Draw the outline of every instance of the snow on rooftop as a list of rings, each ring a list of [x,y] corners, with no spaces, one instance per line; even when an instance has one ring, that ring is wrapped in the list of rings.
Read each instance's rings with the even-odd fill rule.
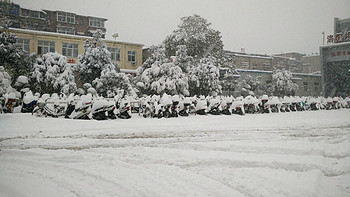
[[[8,29],[22,32],[34,33],[39,34],[43,34],[57,36],[61,36],[77,38],[86,39],[92,39],[92,37],[88,36],[74,35],[70,34],[66,34],[54,32],[41,31],[33,30],[24,29],[14,28],[10,28]],[[105,39],[102,39],[103,41],[117,43],[123,43],[132,45],[136,45],[143,46],[143,44],[128,42]],[[0,28],[2,28],[1,25]]]
[[[123,73],[133,73],[137,74],[137,70],[127,69],[121,69],[119,70]]]
[[[281,56],[273,56],[273,57],[286,59],[295,61],[298,59],[289,57]]]
[[[273,57],[269,56],[265,56],[261,55],[260,57],[260,55],[246,54],[234,54],[235,56],[242,57],[249,57],[253,58],[268,59],[273,59]]]
[[[271,74],[274,72],[272,71],[257,70],[241,69],[236,69],[237,72],[247,72],[262,73],[266,73]],[[306,76],[320,77],[321,76],[321,72],[319,71],[320,72],[310,73],[294,73],[292,72],[293,75]]]

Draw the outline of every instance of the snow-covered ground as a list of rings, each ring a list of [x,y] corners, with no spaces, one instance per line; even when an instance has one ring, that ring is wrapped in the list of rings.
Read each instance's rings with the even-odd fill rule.
[[[29,114],[0,114],[0,196],[45,196],[60,197],[77,196],[81,197],[98,196],[295,196],[350,196],[350,109],[340,110],[296,112],[273,114],[218,116],[195,116],[164,119],[145,119],[135,115],[129,120],[89,121],[34,117]]]

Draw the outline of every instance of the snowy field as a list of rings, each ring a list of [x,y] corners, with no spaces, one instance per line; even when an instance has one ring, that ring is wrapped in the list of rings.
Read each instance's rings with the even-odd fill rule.
[[[350,196],[350,109],[341,109],[328,111],[313,111],[272,114],[217,116],[195,116],[164,119],[145,119],[135,115],[129,120],[109,120],[105,121],[56,119],[31,116],[30,114],[0,114],[0,195],[6,197],[40,196],[61,197],[77,196],[81,197],[134,196],[270,196]]]

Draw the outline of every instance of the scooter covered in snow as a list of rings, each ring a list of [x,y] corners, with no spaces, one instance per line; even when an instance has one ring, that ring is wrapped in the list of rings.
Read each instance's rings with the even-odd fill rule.
[[[62,97],[60,98],[57,93],[56,95],[55,93],[51,95],[51,98],[46,99],[46,100],[44,108],[45,112],[46,110],[46,115],[49,116],[55,117],[64,116],[65,114],[66,100]]]
[[[233,103],[232,104],[232,114],[236,114],[243,115],[245,114],[244,105],[243,101],[241,100],[244,98],[240,97],[237,97]]]
[[[10,93],[5,95],[5,103],[2,110],[3,110],[4,113],[13,113],[15,107],[17,103],[17,101],[16,94],[14,93]]]
[[[190,99],[188,98],[184,98],[183,100],[179,102],[179,115],[182,116],[189,116],[189,110],[191,103]]]
[[[210,99],[209,109],[209,113],[213,115],[220,115],[221,110],[220,101],[219,99],[212,99],[211,101]]]
[[[179,105],[178,107],[180,99],[178,95],[174,95],[172,98],[172,102],[171,113],[171,117],[178,117],[179,111]]]
[[[172,111],[173,102],[172,101],[168,95],[164,94],[160,101],[160,103],[163,107],[163,117],[167,118],[171,117]]]
[[[131,108],[130,106],[130,102],[128,100],[124,99],[122,99],[119,103],[118,101],[116,105],[117,113],[117,117],[121,119],[130,119],[131,117],[131,115],[129,113]]]
[[[31,91],[24,93],[22,108],[21,109],[22,114],[23,113],[32,113],[34,109],[36,106],[36,104],[39,98],[38,97],[33,95]]]
[[[268,101],[268,97],[267,95],[263,95],[261,99],[261,103],[259,104],[260,112],[261,113],[268,113],[270,112],[268,106],[266,104]]]
[[[221,102],[222,109],[221,114],[227,115],[231,115],[232,99],[233,98],[224,98]]]
[[[86,94],[88,95],[82,95],[80,99],[75,106],[75,110],[69,116],[69,118],[74,119],[90,119],[92,118],[90,114],[92,105],[92,95],[90,94]]]
[[[67,99],[67,106],[65,112],[65,118],[71,118],[69,117],[75,109],[76,101],[80,99],[80,97],[78,96],[74,96],[74,94],[71,94]]]
[[[96,100],[93,104],[91,109],[92,117],[93,119],[98,120],[106,120],[107,118],[107,112],[108,102],[106,100],[100,99],[102,100]]]
[[[201,115],[206,115],[207,113],[207,102],[206,100],[202,98],[202,99],[198,101],[195,107],[196,114]]]

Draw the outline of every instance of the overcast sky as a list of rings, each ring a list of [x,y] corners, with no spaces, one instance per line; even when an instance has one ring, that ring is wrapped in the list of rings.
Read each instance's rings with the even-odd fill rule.
[[[106,18],[107,38],[111,40],[114,33],[120,34],[117,40],[143,44],[147,46],[159,44],[181,23],[181,17],[197,14],[208,20],[212,24],[212,28],[220,31],[224,44],[224,49],[234,51],[240,51],[242,47],[248,53],[274,54],[284,52],[319,53],[319,48],[322,44],[322,33],[333,34],[334,17],[350,18],[350,0],[13,0],[14,3],[18,3],[21,7],[35,9],[63,10],[79,14]]]

